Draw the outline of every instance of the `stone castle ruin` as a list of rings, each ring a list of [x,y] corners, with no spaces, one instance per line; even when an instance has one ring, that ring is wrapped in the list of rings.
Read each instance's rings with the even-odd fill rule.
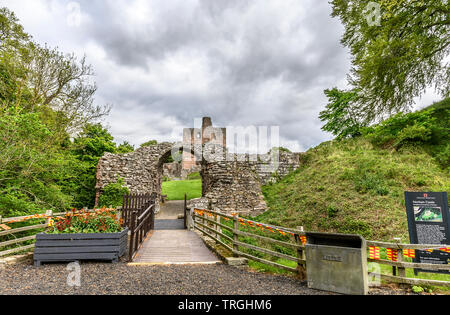
[[[163,143],[138,149],[134,152],[126,154],[115,154],[107,153],[100,159],[97,169],[97,180],[96,191],[97,201],[106,185],[116,182],[119,176],[123,178],[131,193],[155,193],[160,197],[163,178],[168,172],[167,158],[175,153],[182,157],[179,161],[171,163],[170,172],[176,169],[181,175],[200,170],[203,185],[202,192],[202,198],[190,201],[191,205],[196,207],[227,212],[236,212],[247,215],[256,215],[268,210],[261,190],[261,186],[283,177],[300,166],[300,158],[303,153],[294,153],[282,151],[271,151],[265,156],[228,153],[226,146],[226,129],[213,127],[211,118],[203,118],[202,128],[185,128],[183,134],[183,141],[177,144],[171,143]]]

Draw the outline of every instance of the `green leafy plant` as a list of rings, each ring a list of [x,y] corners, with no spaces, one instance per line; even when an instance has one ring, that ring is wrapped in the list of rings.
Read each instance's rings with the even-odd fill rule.
[[[200,172],[194,172],[196,173],[192,173],[187,176],[187,180],[198,180],[200,179],[201,181],[201,176]]]
[[[105,187],[102,194],[99,199],[99,207],[105,206],[106,207],[110,206],[113,207],[117,207],[122,206],[123,202],[123,196],[130,193],[129,189],[125,185],[123,178],[119,177],[115,183],[111,183],[106,186]]]
[[[423,288],[420,286],[413,286],[412,289],[413,292],[417,294],[422,293],[424,292],[424,288]]]

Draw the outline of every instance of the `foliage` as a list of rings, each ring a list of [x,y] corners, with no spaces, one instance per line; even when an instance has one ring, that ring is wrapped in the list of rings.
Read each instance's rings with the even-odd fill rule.
[[[326,123],[322,128],[323,131],[330,132],[337,137],[338,140],[350,137],[354,137],[360,135],[360,130],[362,126],[353,110],[352,105],[357,99],[357,91],[342,91],[334,88],[330,90],[325,90],[325,94],[329,100],[325,110],[320,113],[319,117],[321,121]]]
[[[189,174],[187,177],[188,180],[201,180],[202,178],[200,172],[196,172]]]
[[[59,184],[72,174],[71,162],[73,158],[60,149],[52,142],[53,134],[42,122],[38,113],[18,113],[14,110],[8,111],[0,111],[0,215],[7,216],[16,216],[23,215],[41,208],[66,208],[70,206],[72,197],[63,193]]]
[[[99,106],[94,103],[95,84],[92,80],[93,70],[87,63],[85,58],[79,59],[72,54],[66,55],[57,50],[35,43],[30,35],[26,33],[14,14],[6,8],[0,8],[0,216],[17,216],[41,212],[50,209],[62,211],[75,207],[93,207],[95,199],[96,168],[99,158],[106,152],[122,152],[131,148],[125,143],[117,148],[110,133],[95,121],[108,113],[109,106]]]
[[[400,113],[390,118],[375,126],[365,129],[365,137],[372,141],[375,145],[391,146],[395,148],[398,148],[407,143],[413,142],[424,143],[430,141],[435,127],[435,119],[432,115],[433,110],[429,110],[424,112],[417,112],[405,114]]]
[[[144,147],[156,145],[158,144],[157,140],[151,140],[142,144],[141,145],[140,147],[142,148]]]
[[[105,206],[118,207],[123,205],[123,196],[130,193],[129,189],[125,185],[123,178],[119,177],[116,183],[111,183],[106,186],[105,187],[102,194],[99,199],[99,206]]]
[[[117,149],[112,137],[106,128],[99,124],[86,124],[78,135],[74,140],[70,148],[71,153],[76,157],[77,163],[75,167],[76,171],[71,178],[66,181],[66,186],[71,187],[66,191],[71,193],[75,197],[73,207],[79,208],[84,207],[93,207],[95,202],[95,196],[96,174],[98,161],[106,152],[115,153]]]
[[[126,141],[125,141],[117,147],[116,153],[123,154],[134,152],[135,150],[134,146],[129,143]]]
[[[111,135],[102,125],[98,124],[88,124],[83,127],[82,131],[74,140],[74,152],[80,160],[97,163],[100,157],[102,157],[105,152],[115,153],[116,149],[116,146]]]
[[[424,291],[424,289],[420,286],[413,286],[412,289],[413,292],[417,294],[419,293],[423,293]]]
[[[373,0],[354,1],[342,0],[332,0],[332,16],[340,18],[345,28],[345,32],[342,38],[342,44],[349,48],[352,56],[352,67],[349,80],[352,87],[358,89],[359,96],[355,110],[368,121],[404,110],[413,104],[414,98],[422,95],[427,87],[432,85],[444,96],[449,96],[450,86],[450,67],[445,58],[449,55],[450,49],[449,31],[450,25],[448,1],[444,0],[379,0],[374,2],[380,5],[380,23],[369,23],[367,17],[374,16],[374,12],[368,12],[368,6]]]
[[[116,233],[122,231],[121,223],[117,218],[117,212],[112,209],[103,208],[94,212],[82,211],[73,211],[68,213],[63,217],[58,217],[50,222],[47,234],[55,234],[100,233]]]
[[[404,114],[400,113],[389,118],[379,124],[363,129],[364,136],[374,144],[381,147],[399,149],[403,146],[408,145],[420,146],[426,149],[441,165],[445,167],[449,166],[450,158],[450,101],[447,99],[439,103],[431,106],[420,111]]]

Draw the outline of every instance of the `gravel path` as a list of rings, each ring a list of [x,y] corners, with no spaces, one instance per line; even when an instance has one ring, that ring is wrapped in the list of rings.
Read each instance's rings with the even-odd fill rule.
[[[72,294],[95,295],[103,294],[112,295],[242,295],[310,295],[325,294],[322,292],[308,289],[305,285],[294,279],[282,276],[263,274],[221,264],[217,265],[183,265],[161,266],[129,266],[124,263],[113,264],[81,263],[81,288],[70,288],[66,283],[70,271],[66,270],[67,264],[47,264],[39,268],[24,264],[6,267],[0,270],[0,294],[38,294],[59,295]]]
[[[184,215],[184,200],[182,201],[167,201],[163,204],[161,204],[160,212],[156,215],[156,219],[164,220],[165,219],[177,219],[179,215]]]
[[[90,295],[321,295],[330,293],[308,289],[305,284],[293,278],[284,276],[259,273],[242,268],[233,267],[221,264],[217,265],[183,265],[161,266],[130,266],[124,263],[113,264],[107,263],[81,263],[81,287],[68,287],[67,278],[70,272],[66,270],[67,264],[46,264],[39,268],[26,264],[7,266],[0,270],[0,295],[29,295],[69,295],[73,294]],[[402,291],[385,288],[371,291],[371,294],[406,294]]]

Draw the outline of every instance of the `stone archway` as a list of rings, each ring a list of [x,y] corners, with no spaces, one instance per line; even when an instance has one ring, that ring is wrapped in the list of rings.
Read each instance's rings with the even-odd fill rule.
[[[156,193],[158,197],[157,200],[157,207],[159,210],[159,203],[161,195],[163,171],[164,161],[171,155],[173,151],[185,151],[197,156],[200,161],[201,159],[196,150],[192,147],[171,143],[162,143],[156,145],[140,148],[131,153],[123,154],[116,154],[106,153],[99,161],[97,168],[96,201],[96,205],[103,190],[108,184],[116,182],[119,177],[123,178],[126,185],[132,194]]]

